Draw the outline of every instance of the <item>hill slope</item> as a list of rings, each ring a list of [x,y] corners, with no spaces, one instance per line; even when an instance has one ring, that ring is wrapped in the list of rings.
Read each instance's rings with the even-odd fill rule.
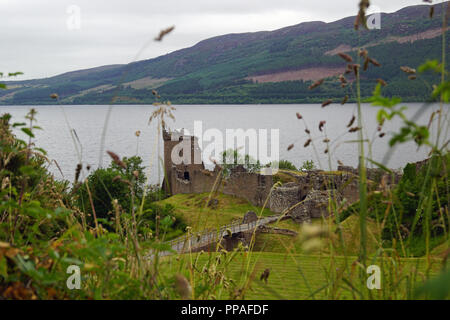
[[[425,100],[429,93],[426,85],[420,81],[408,81],[406,75],[400,71],[400,66],[405,65],[415,68],[428,59],[440,59],[442,43],[442,11],[440,5],[436,7],[433,20],[429,16],[429,5],[419,5],[405,8],[394,13],[381,15],[381,30],[362,30],[359,34],[353,28],[354,16],[330,23],[318,22],[307,22],[273,31],[224,35],[201,41],[197,45],[155,58],[123,65],[113,65],[72,72],[45,79],[11,82],[7,83],[10,89],[0,91],[0,104],[51,104],[50,94],[55,92],[59,94],[62,103],[73,104],[109,104],[115,96],[115,103],[153,103],[152,89],[157,88],[163,98],[176,103],[289,103],[315,102],[344,95],[336,78],[345,70],[345,63],[336,54],[340,52],[346,52],[354,56],[358,43],[369,50],[370,54],[383,65],[378,68],[372,67],[364,74],[363,95],[369,95],[373,89],[374,79],[384,78],[389,84],[385,91],[386,95],[401,95],[413,101]],[[329,78],[324,86],[312,92],[307,89],[311,82],[321,78]],[[429,75],[425,80],[434,81]]]

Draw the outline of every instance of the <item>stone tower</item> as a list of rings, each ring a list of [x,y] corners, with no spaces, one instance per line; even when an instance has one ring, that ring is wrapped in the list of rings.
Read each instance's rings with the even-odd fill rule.
[[[179,178],[186,180],[190,180],[193,176],[194,171],[204,169],[204,165],[201,156],[201,151],[198,145],[198,139],[193,136],[185,135],[183,130],[180,132],[171,132],[163,128],[164,168],[164,176],[163,187],[164,191],[170,194],[174,194],[173,186],[176,179]]]

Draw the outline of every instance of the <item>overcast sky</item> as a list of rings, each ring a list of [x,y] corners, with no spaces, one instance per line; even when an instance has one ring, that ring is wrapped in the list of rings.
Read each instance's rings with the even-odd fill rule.
[[[19,79],[39,78],[51,76],[70,71],[110,64],[121,64],[154,57],[193,45],[202,40],[214,36],[231,33],[271,30],[308,21],[322,21],[329,22],[356,14],[358,0],[186,0],[0,0],[0,72],[10,72],[21,71],[26,74]],[[409,5],[421,4],[422,0],[371,0],[372,4],[380,8],[382,12],[392,12]],[[176,29],[160,43],[153,42],[137,57],[139,50],[162,29],[175,24]]]

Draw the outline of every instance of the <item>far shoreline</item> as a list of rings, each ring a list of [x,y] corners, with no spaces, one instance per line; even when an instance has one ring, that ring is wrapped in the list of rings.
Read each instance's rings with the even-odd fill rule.
[[[263,106],[261,107],[270,106],[314,106],[321,105],[321,102],[313,102],[309,103],[277,103],[243,104],[206,104],[202,103],[196,104],[181,104],[171,103],[172,106],[181,107],[215,107],[213,106],[222,107],[248,107]],[[127,106],[134,107],[144,107],[155,106],[151,103],[147,104],[141,103],[139,104],[30,104],[8,105],[4,105],[0,104],[0,108],[13,107],[110,107],[123,107]],[[430,102],[418,101],[412,102],[404,101],[399,104],[416,104],[433,105],[440,104],[440,102]],[[353,105],[358,102],[348,102],[344,105],[342,105],[339,102],[328,105],[331,107],[338,106]],[[371,102],[362,102],[363,105],[371,105]],[[444,106],[450,104],[444,102]]]

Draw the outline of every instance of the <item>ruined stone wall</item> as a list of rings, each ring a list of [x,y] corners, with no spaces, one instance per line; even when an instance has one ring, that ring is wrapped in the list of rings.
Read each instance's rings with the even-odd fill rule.
[[[344,166],[338,166],[338,172],[332,173],[319,170],[313,170],[300,174],[292,174],[296,181],[279,187],[271,192],[273,184],[273,177],[245,171],[244,166],[238,166],[232,169],[230,175],[224,179],[221,174],[218,166],[213,171],[205,170],[203,163],[199,163],[199,156],[201,162],[201,154],[196,137],[185,136],[183,132],[173,135],[164,130],[163,136],[164,140],[164,150],[165,174],[169,183],[165,183],[165,190],[173,195],[181,193],[207,193],[213,191],[217,191],[230,195],[246,199],[255,206],[262,206],[268,199],[268,206],[273,212],[281,213],[304,200],[304,203],[292,209],[288,214],[298,220],[306,220],[312,217],[328,216],[327,203],[330,196],[338,200],[345,199],[347,205],[356,202],[359,196],[358,187],[358,169]],[[382,182],[389,185],[398,183],[401,175],[397,173],[392,177],[380,169],[369,169],[367,171],[368,179],[372,181],[370,188],[376,189]],[[186,143],[184,150],[191,150],[182,156],[183,160],[181,163],[172,163],[172,154],[178,150],[180,142]]]
[[[280,213],[285,212],[290,209],[287,214],[295,220],[299,222],[307,221],[312,218],[316,218],[329,215],[329,199],[339,202],[345,201],[344,206],[349,205],[359,200],[358,172],[355,168],[340,166],[338,172],[328,172],[317,170],[309,171],[303,175],[293,175],[296,181],[284,185],[273,190],[270,199],[270,209],[275,212]],[[375,168],[366,170],[369,181],[369,189],[376,190],[383,184],[388,186],[397,184],[401,177],[401,173],[387,174],[384,170]]]
[[[367,179],[372,181],[375,183],[380,183],[382,179],[386,179],[385,181],[389,184],[398,184],[399,181],[402,175],[401,172],[396,172],[398,171],[393,170],[393,175],[388,173],[382,169],[378,168],[367,168],[366,171]],[[347,166],[338,166],[338,171],[346,172],[347,173],[351,173],[357,176],[358,176],[358,169]]]
[[[281,213],[289,208],[290,208],[300,202],[304,196],[302,193],[300,185],[293,183],[288,183],[273,190],[270,199],[269,204],[270,210],[277,213]],[[295,211],[298,209],[292,209]]]
[[[312,171],[304,175],[296,177],[297,182],[288,183],[273,190],[270,199],[270,209],[275,212],[280,213],[287,212],[287,215],[293,218],[298,222],[303,222],[311,219],[329,215],[328,205],[330,197],[331,198],[341,202],[345,197],[348,204],[352,203],[358,200],[358,184],[357,177],[351,173],[335,174],[329,174],[322,171]]]
[[[233,172],[226,179],[222,179],[218,170],[212,171],[195,168],[180,168],[173,166],[170,175],[171,179],[170,188],[172,194],[187,193],[207,193],[212,191],[215,185],[217,190],[225,194],[235,196],[246,199],[255,206],[262,206],[269,194],[273,183],[272,176],[264,176],[256,173],[240,172]],[[189,171],[189,179],[185,179],[184,172]]]
[[[198,170],[189,170],[189,179],[185,179],[184,170],[180,170],[174,167],[173,167],[171,171],[171,185],[170,183],[171,194],[176,195],[174,194],[202,193],[211,192],[217,177],[216,173],[204,169]]]
[[[273,184],[273,180],[272,176],[267,176],[261,175],[257,173],[241,172],[232,172],[223,182],[223,187],[221,190],[224,194],[236,196],[243,198],[247,200],[251,203],[256,206],[262,206],[270,194],[270,190]]]

